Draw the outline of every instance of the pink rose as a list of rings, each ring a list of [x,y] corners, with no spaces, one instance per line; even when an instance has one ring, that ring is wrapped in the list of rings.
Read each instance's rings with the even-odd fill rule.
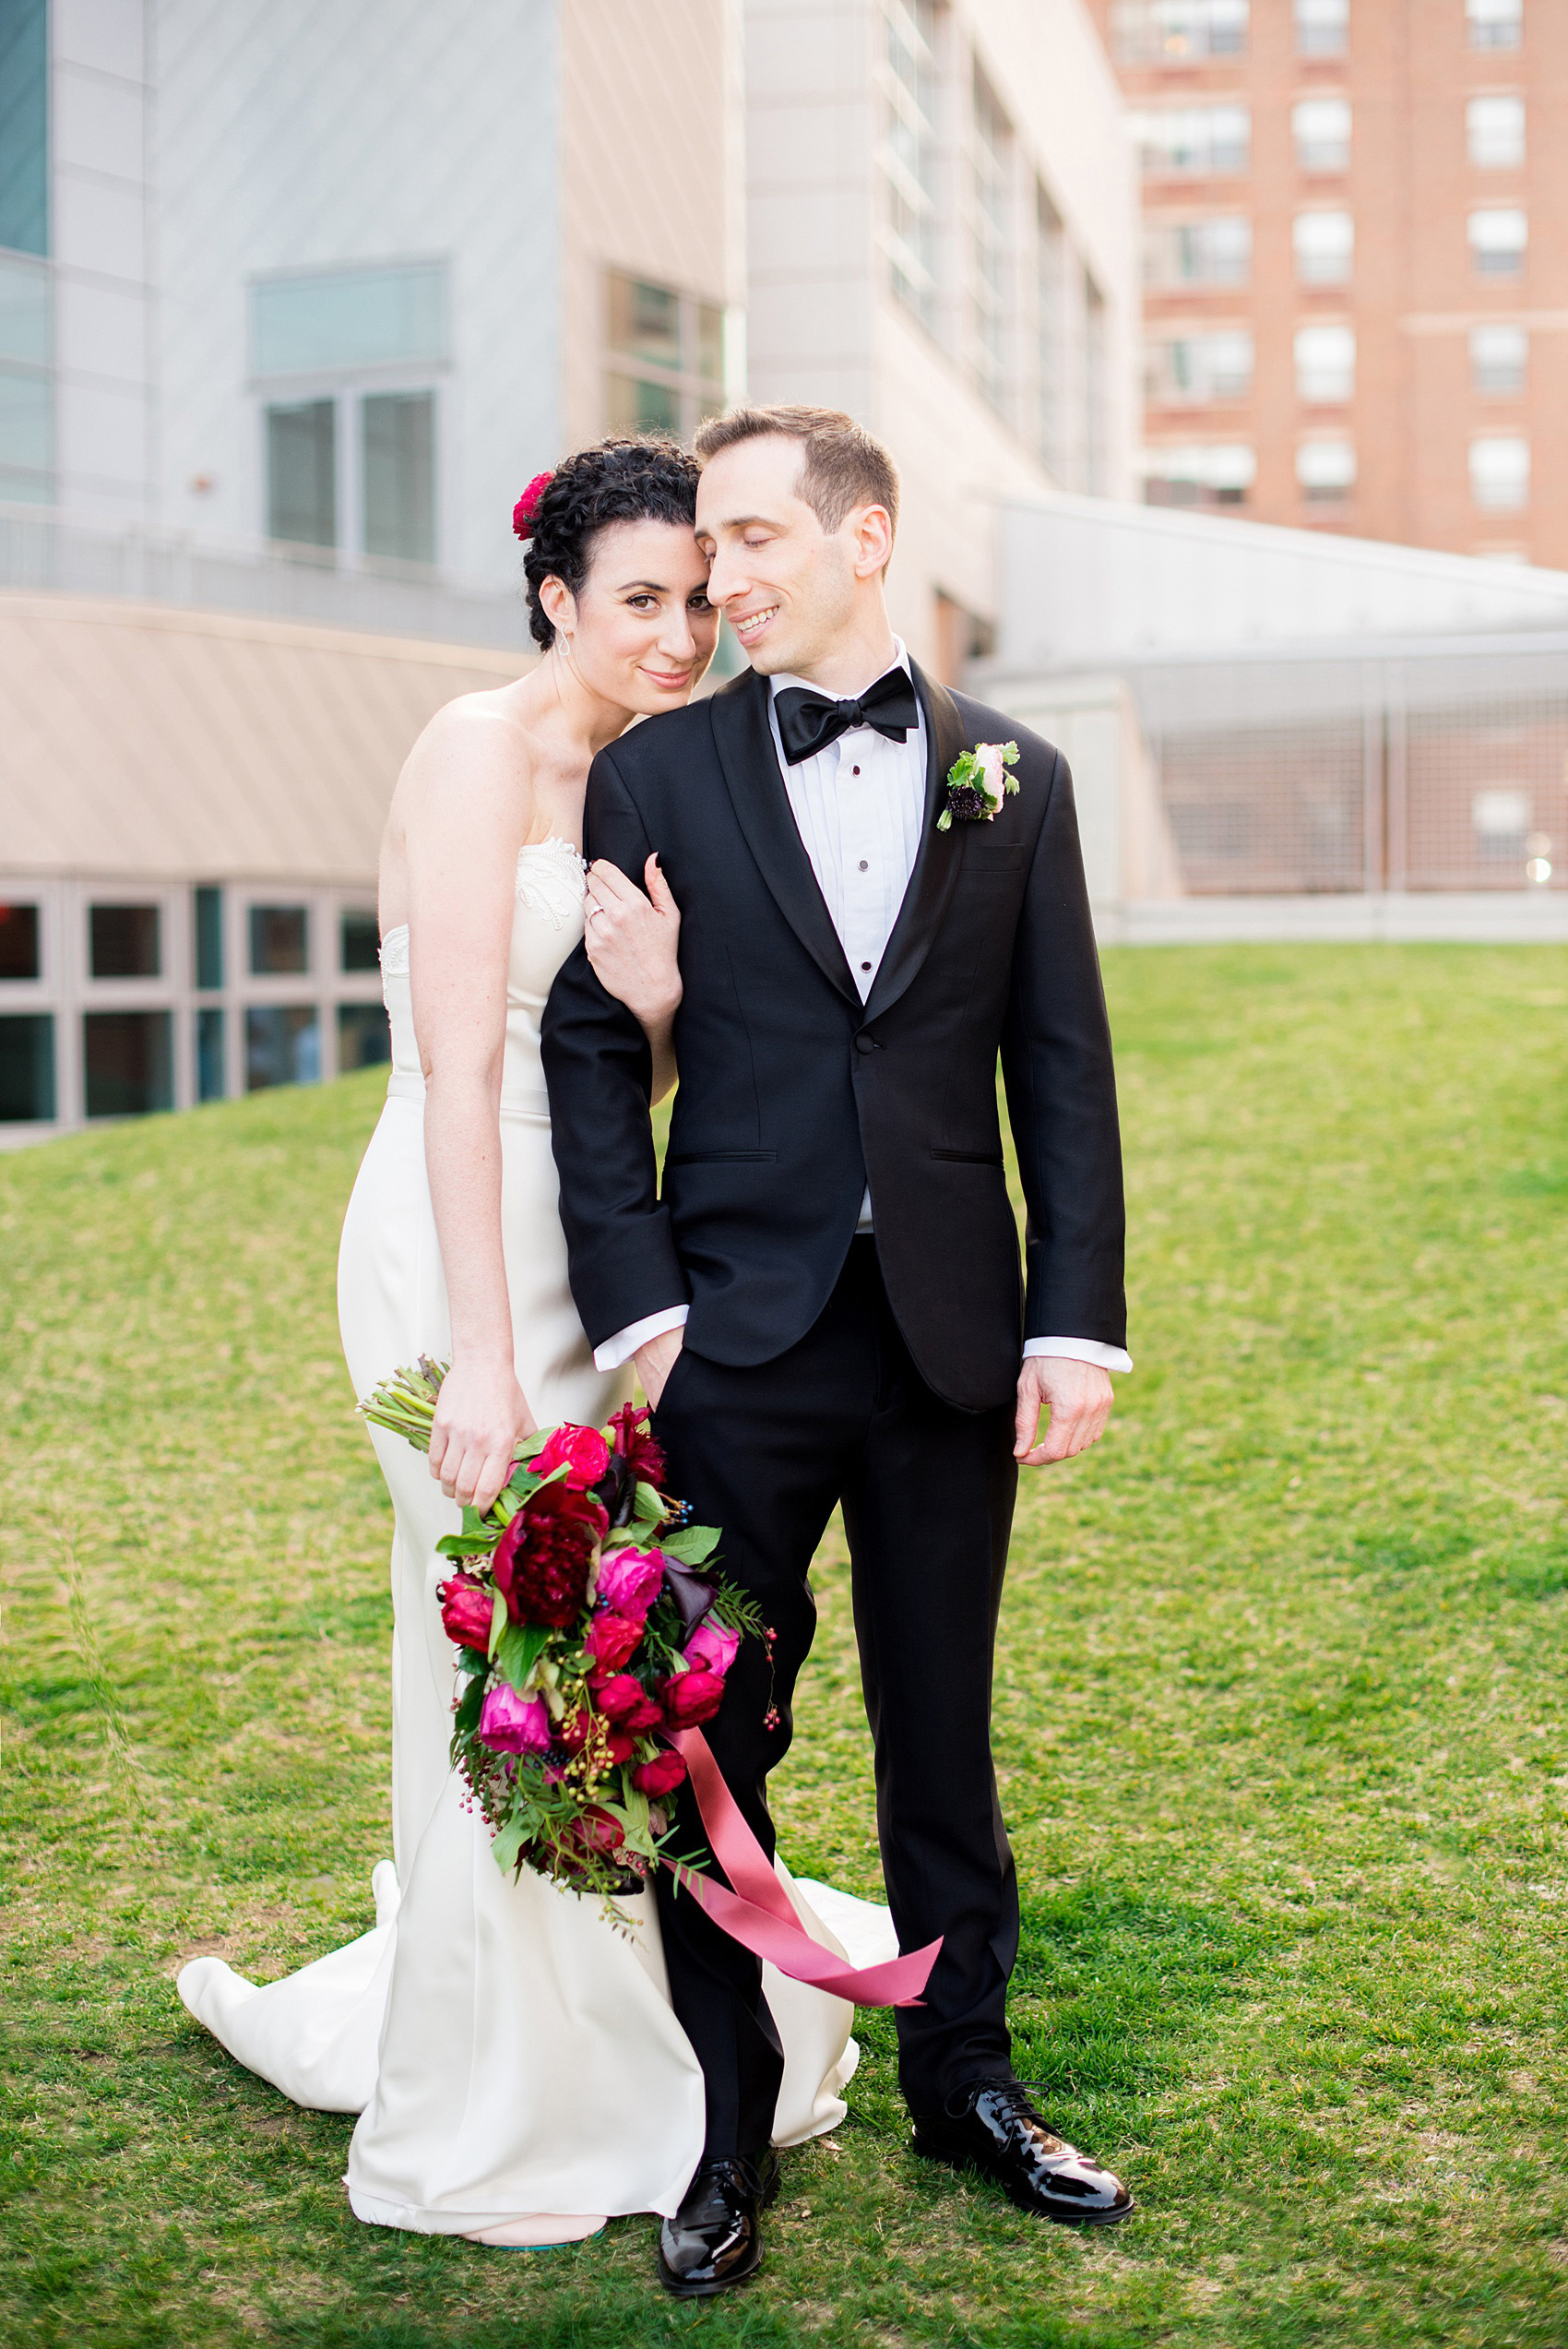
[[[632,1620],[612,1609],[601,1609],[593,1616],[583,1643],[591,1664],[604,1675],[618,1673],[630,1658],[642,1640],[644,1627],[642,1619]]]
[[[437,1596],[441,1603],[443,1626],[451,1642],[484,1652],[487,1649],[493,1609],[493,1592],[460,1569],[437,1587]]]
[[[656,1798],[672,1791],[683,1782],[687,1773],[686,1764],[682,1757],[671,1749],[666,1748],[658,1753],[651,1760],[637,1767],[631,1775],[634,1786],[649,1796]]]
[[[584,1492],[599,1483],[610,1469],[611,1450],[602,1435],[596,1429],[567,1424],[556,1429],[530,1464],[539,1474],[547,1475],[564,1461],[569,1464],[564,1483],[573,1489]]]
[[[660,1706],[646,1693],[640,1682],[632,1675],[623,1673],[611,1677],[597,1686],[594,1693],[599,1708],[610,1721],[630,1731],[651,1728],[662,1720]]]
[[[686,1641],[684,1652],[688,1665],[694,1669],[700,1669],[724,1678],[732,1665],[740,1644],[740,1631],[721,1626],[711,1617],[703,1621]]]
[[[642,1621],[662,1587],[665,1564],[661,1553],[623,1545],[602,1554],[596,1590],[600,1600],[622,1614]]]
[[[699,1724],[716,1715],[724,1696],[725,1681],[719,1675],[703,1668],[670,1677],[659,1685],[667,1723],[675,1729]]]
[[[478,1733],[480,1741],[496,1752],[538,1753],[547,1750],[552,1741],[548,1711],[540,1699],[524,1699],[505,1682],[496,1682],[485,1695]]]

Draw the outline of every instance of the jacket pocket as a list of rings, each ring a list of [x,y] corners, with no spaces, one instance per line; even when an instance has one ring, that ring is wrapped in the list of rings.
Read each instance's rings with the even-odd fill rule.
[[[949,1149],[932,1148],[931,1154],[933,1159],[945,1162],[990,1165],[1001,1168],[1004,1163],[1002,1151],[971,1151]]]
[[[719,1163],[772,1163],[777,1160],[777,1151],[770,1149],[734,1149],[706,1151],[690,1151],[671,1154],[668,1162],[671,1165]]]

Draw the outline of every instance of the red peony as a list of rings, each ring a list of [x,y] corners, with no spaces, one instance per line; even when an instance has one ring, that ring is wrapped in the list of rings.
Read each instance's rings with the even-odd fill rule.
[[[504,1531],[493,1553],[493,1572],[513,1622],[541,1624],[560,1628],[572,1625],[583,1611],[593,1553],[608,1529],[608,1515],[598,1501],[561,1482],[544,1486],[527,1500]]]
[[[441,1603],[443,1626],[449,1640],[458,1645],[485,1651],[488,1644],[493,1608],[493,1592],[460,1569],[437,1587],[437,1596]]]
[[[632,1783],[636,1788],[651,1797],[656,1798],[672,1791],[684,1781],[688,1771],[683,1759],[672,1749],[665,1748],[632,1772]]]
[[[584,1491],[598,1484],[610,1468],[611,1449],[599,1430],[568,1424],[555,1430],[530,1464],[540,1476],[546,1476],[564,1461],[568,1463],[565,1484],[574,1490]]]
[[[575,1823],[575,1838],[588,1853],[612,1855],[624,1842],[624,1832],[619,1823],[607,1812],[594,1806],[583,1812]]]
[[[514,507],[513,519],[514,533],[526,543],[533,534],[533,520],[540,499],[553,476],[547,471],[536,475],[528,484]]]
[[[591,1664],[603,1674],[617,1673],[628,1661],[643,1637],[644,1623],[627,1617],[612,1609],[600,1608],[595,1615],[586,1635],[584,1645]]]
[[[661,1446],[647,1429],[650,1414],[647,1406],[639,1407],[629,1402],[612,1416],[615,1451],[628,1460],[636,1475],[660,1489],[667,1473],[667,1461]]]
[[[720,1675],[702,1668],[670,1677],[660,1683],[659,1692],[663,1704],[666,1720],[671,1728],[682,1728],[701,1723],[716,1715],[724,1696],[725,1681]]]
[[[660,1706],[647,1694],[639,1681],[633,1675],[622,1673],[609,1678],[597,1687],[594,1693],[599,1708],[610,1721],[629,1731],[636,1731],[653,1727],[662,1720]]]

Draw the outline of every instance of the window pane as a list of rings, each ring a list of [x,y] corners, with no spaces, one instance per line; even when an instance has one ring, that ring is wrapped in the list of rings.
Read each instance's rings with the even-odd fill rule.
[[[446,355],[445,265],[434,262],[255,282],[251,289],[252,366],[255,377],[357,370],[370,366],[444,362]]]
[[[0,981],[23,981],[38,979],[41,972],[39,907],[32,903],[0,903]]]
[[[196,1012],[196,1097],[201,1103],[223,1099],[226,1095],[225,1014],[220,1007],[203,1007]]]
[[[336,546],[335,403],[329,399],[270,407],[267,410],[268,536],[278,542],[326,547]]]
[[[345,1074],[370,1066],[382,1064],[390,1060],[390,1038],[387,1016],[381,1004],[344,1005],[338,1006],[339,1067]]]
[[[1250,330],[1227,329],[1163,340],[1148,346],[1146,395],[1153,402],[1182,404],[1245,398],[1251,390],[1253,364],[1253,342]]]
[[[1324,440],[1301,443],[1296,456],[1296,478],[1308,498],[1336,498],[1344,496],[1355,484],[1358,471],[1355,446],[1347,440]]]
[[[724,328],[724,313],[720,307],[700,303],[696,307],[696,328],[697,335],[696,371],[706,385],[721,395],[724,376],[723,349]]]
[[[160,908],[156,905],[93,905],[89,910],[89,969],[93,979],[157,977],[160,971]]]
[[[169,1110],[172,1105],[172,1013],[165,1011],[88,1012],[83,1020],[87,1115],[90,1117],[132,1115]]]
[[[1487,436],[1469,443],[1469,471],[1473,498],[1478,507],[1491,510],[1519,510],[1527,504],[1531,468],[1529,441],[1516,436]]]
[[[49,250],[48,186],[48,88],[47,0],[4,0],[0,7],[0,246],[44,256]]]
[[[1293,247],[1297,280],[1300,283],[1320,285],[1347,283],[1351,277],[1354,250],[1354,221],[1348,211],[1315,211],[1298,214],[1293,223]]]
[[[1151,448],[1146,459],[1146,502],[1153,505],[1218,507],[1241,505],[1255,481],[1256,462],[1253,447],[1242,444],[1166,446]]]
[[[671,290],[612,271],[608,280],[610,303],[610,349],[617,353],[679,372],[682,365],[679,298]]]
[[[53,1014],[0,1015],[0,1122],[12,1123],[51,1120],[55,1116],[55,1099]]]
[[[196,984],[200,990],[219,989],[224,984],[224,965],[222,923],[222,889],[209,886],[195,889]]]
[[[428,564],[435,560],[434,394],[426,392],[368,395],[362,403],[364,552],[369,554]]]
[[[1497,325],[1474,328],[1468,338],[1473,388],[1479,393],[1517,395],[1526,388],[1528,354],[1528,333],[1523,327]]]
[[[1526,153],[1526,114],[1524,100],[1519,96],[1491,95],[1470,99],[1467,108],[1467,155],[1472,165],[1481,168],[1503,168],[1522,166]]]
[[[1521,45],[1523,30],[1523,0],[1467,0],[1466,9],[1470,45],[1477,48],[1514,49]]]
[[[1467,231],[1473,264],[1479,273],[1498,276],[1515,276],[1522,273],[1528,239],[1527,217],[1521,209],[1498,208],[1472,211],[1468,217]]]
[[[29,367],[46,368],[51,357],[49,271],[45,266],[0,256],[0,360]],[[4,17],[4,0],[0,0],[0,23]]]
[[[379,967],[379,934],[377,914],[374,909],[350,909],[343,912],[340,923],[340,968],[345,973],[377,971]]]
[[[53,456],[53,395],[48,376],[0,367],[0,495],[16,501],[31,502],[47,499]]]
[[[938,161],[935,130],[936,86],[934,46],[937,18],[933,0],[884,0],[885,75],[880,157],[885,202],[884,234],[892,292],[930,329],[935,321]]]
[[[1292,108],[1292,127],[1298,166],[1306,172],[1337,172],[1346,169],[1349,161],[1353,114],[1348,101],[1335,98],[1299,101]]]
[[[308,910],[303,906],[251,906],[249,912],[249,963],[253,976],[304,974],[308,970]]]
[[[673,387],[651,380],[612,375],[607,381],[607,405],[610,431],[619,434],[666,433],[680,434],[680,394]]]
[[[1301,399],[1313,402],[1345,401],[1354,395],[1357,339],[1352,328],[1340,326],[1315,326],[1299,329],[1293,339],[1297,393]]]
[[[1112,11],[1113,42],[1119,62],[1135,64],[1184,61],[1244,54],[1247,42],[1249,0],[1117,0]]]
[[[246,1011],[246,1089],[252,1091],[278,1085],[315,1083],[320,1079],[320,1044],[318,1013],[314,1006],[250,1008]]]
[[[1146,281],[1154,286],[1246,284],[1251,275],[1252,225],[1246,215],[1225,215],[1190,221],[1161,221],[1151,225],[1146,234]]]
[[[1322,56],[1344,54],[1348,47],[1349,0],[1293,0],[1296,45],[1299,54]]]

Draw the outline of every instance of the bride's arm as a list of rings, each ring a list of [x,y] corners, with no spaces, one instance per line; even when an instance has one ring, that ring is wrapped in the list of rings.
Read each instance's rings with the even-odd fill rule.
[[[410,970],[414,1023],[426,1085],[424,1142],[429,1185],[450,1308],[453,1366],[442,1387],[431,1443],[431,1466],[447,1496],[486,1510],[509,1474],[517,1444],[536,1424],[515,1373],[513,1331],[502,1241],[500,1103],[517,851],[528,823],[528,793],[518,785],[523,749],[517,731],[493,714],[457,708],[439,714],[417,746],[401,783],[409,876]]]
[[[653,1065],[651,1101],[657,1103],[672,1088],[677,1076],[672,1024],[683,996],[678,960],[680,912],[655,853],[645,863],[646,895],[612,864],[600,858],[591,866],[588,878],[585,942],[589,961],[605,990],[633,1012],[648,1039]]]

